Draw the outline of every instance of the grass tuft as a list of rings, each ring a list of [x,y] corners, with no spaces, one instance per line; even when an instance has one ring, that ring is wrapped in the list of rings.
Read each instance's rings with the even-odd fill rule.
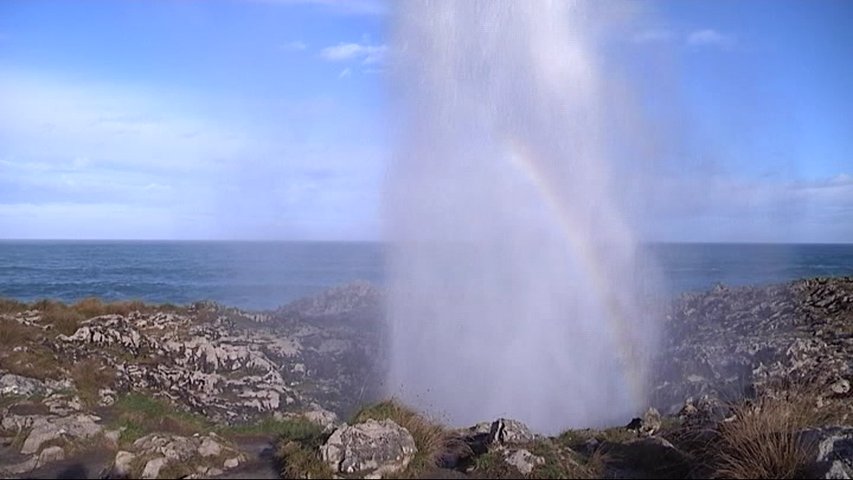
[[[818,407],[818,395],[813,391],[793,390],[772,396],[766,395],[754,400],[748,400],[731,407],[732,419],[719,425],[713,445],[709,447],[715,470],[713,476],[717,478],[798,478],[804,473],[803,469],[814,455],[814,445],[805,441],[802,434],[804,430],[828,425],[836,422],[845,414],[833,405]]]
[[[24,312],[28,309],[28,304],[12,299],[0,298],[0,314],[12,314]]]
[[[279,438],[277,456],[282,466],[282,478],[333,478],[334,472],[320,459],[319,450],[328,438],[329,434],[324,433],[321,426],[303,419],[287,419],[283,420],[269,419],[254,425],[247,426],[249,432],[263,431],[265,433],[275,433]],[[242,427],[231,427],[233,432],[235,428],[239,434]]]
[[[103,364],[98,360],[91,358],[79,362],[72,367],[69,372],[77,388],[79,397],[86,405],[91,406],[97,405],[99,398],[99,391],[105,388],[109,388],[116,379],[116,372],[114,368]]]
[[[21,346],[38,338],[39,329],[31,326],[25,325],[13,319],[5,318],[0,318],[0,346],[7,348],[13,348],[17,346]]]
[[[530,453],[544,458],[544,463],[535,467],[528,478],[552,479],[565,478],[574,478],[583,479],[602,478],[605,470],[606,454],[599,449],[586,459],[558,442],[554,442],[549,439],[535,440],[529,448]]]
[[[73,335],[79,327],[79,323],[86,319],[81,313],[70,309],[66,306],[60,303],[49,302],[44,310],[43,308],[42,322],[49,325],[52,325],[55,332],[65,335]]]
[[[53,353],[42,341],[44,335],[41,328],[20,323],[13,319],[7,318],[0,318],[0,368],[10,373],[39,379],[52,378],[59,378],[64,375]]]

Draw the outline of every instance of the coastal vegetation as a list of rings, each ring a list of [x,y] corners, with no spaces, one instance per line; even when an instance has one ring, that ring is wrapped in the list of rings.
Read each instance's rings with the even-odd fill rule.
[[[721,287],[680,297],[668,311],[668,337],[659,352],[660,366],[648,411],[637,418],[603,428],[572,429],[553,436],[536,435],[515,419],[486,419],[480,424],[461,428],[448,426],[396,399],[384,400],[369,380],[379,378],[381,328],[368,320],[377,317],[379,296],[363,287],[335,290],[272,312],[246,312],[209,303],[175,307],[126,302],[111,304],[89,299],[74,303],[0,301],[0,436],[17,460],[0,464],[3,477],[37,475],[64,459],[77,459],[93,468],[89,473],[170,478],[187,475],[216,476],[228,471],[275,472],[289,478],[380,475],[385,477],[550,478],[652,477],[657,478],[790,478],[850,474],[851,459],[844,449],[853,439],[849,327],[853,306],[853,279],[809,279],[784,285],[736,289]],[[258,442],[271,446],[265,457],[251,451]]]

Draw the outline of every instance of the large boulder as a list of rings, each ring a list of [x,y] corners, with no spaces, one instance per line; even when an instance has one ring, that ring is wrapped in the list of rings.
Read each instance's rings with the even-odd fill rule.
[[[22,445],[20,454],[29,455],[39,452],[41,446],[47,442],[57,439],[80,440],[92,437],[102,432],[103,427],[96,423],[100,418],[93,415],[80,414],[67,417],[56,417],[50,416],[37,418],[33,421],[30,433]]]
[[[333,471],[341,473],[370,473],[381,476],[397,473],[405,469],[417,451],[413,437],[408,431],[389,419],[378,421],[371,419],[365,422],[350,426],[345,424],[334,431],[327,441],[320,449],[323,461],[331,467]]]

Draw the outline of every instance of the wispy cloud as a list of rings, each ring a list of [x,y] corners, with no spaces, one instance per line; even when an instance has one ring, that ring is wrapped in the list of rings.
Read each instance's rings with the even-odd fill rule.
[[[731,174],[720,173],[713,175],[675,176],[663,175],[647,180],[650,189],[646,192],[645,212],[653,212],[651,220],[638,228],[649,228],[648,237],[672,240],[804,242],[849,241],[853,238],[853,224],[843,221],[853,213],[853,176],[844,172],[831,177],[813,179],[785,180],[768,178],[758,179],[740,178]]]
[[[381,63],[384,59],[388,49],[387,45],[377,45],[354,43],[339,43],[338,45],[330,46],[323,49],[320,53],[321,57],[329,61],[339,62],[346,61],[360,61],[365,65]]]
[[[53,75],[0,69],[0,102],[6,115],[0,116],[0,237],[43,238],[369,238],[375,237],[379,163],[385,152],[372,139],[370,127],[351,123],[334,102],[316,99],[273,109],[261,116],[234,121],[233,115],[211,114],[205,107],[211,100],[165,89],[149,90],[118,84],[62,80]],[[276,121],[271,125],[265,116],[273,112]]]
[[[734,35],[722,33],[713,29],[701,29],[689,33],[686,39],[686,44],[691,47],[704,47],[731,48],[736,44],[737,40]]]
[[[388,13],[387,3],[381,0],[251,0],[274,4],[289,5],[311,5],[316,6],[334,14],[349,15],[384,15]]]
[[[303,51],[307,49],[308,45],[301,41],[293,41],[285,43],[279,45],[279,49],[287,51]]]
[[[648,29],[636,33],[631,39],[632,42],[638,44],[666,42],[670,41],[675,38],[675,33],[667,29]]]
[[[345,68],[339,73],[338,78],[345,78],[351,76],[351,69],[349,68]]]

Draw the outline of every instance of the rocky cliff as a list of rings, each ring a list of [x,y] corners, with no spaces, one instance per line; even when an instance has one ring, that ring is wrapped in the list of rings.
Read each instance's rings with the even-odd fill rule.
[[[340,287],[269,312],[246,312],[207,302],[181,307],[132,304],[104,305],[92,300],[68,307],[48,301],[30,305],[0,301],[0,477],[144,477],[148,478],[278,476],[280,465],[287,475],[386,475],[471,477],[494,476],[545,478],[569,476],[640,477],[809,475],[830,478],[850,478],[853,398],[853,278],[805,280],[772,286],[713,289],[681,296],[670,304],[663,319],[665,336],[656,352],[648,410],[642,416],[605,430],[569,430],[555,438],[538,437],[514,419],[499,419],[458,431],[438,425],[396,404],[382,404],[353,416],[357,408],[380,399],[383,366],[382,293],[366,283]],[[768,447],[797,458],[791,465],[753,465],[747,461]],[[269,442],[281,442],[277,460]]]

